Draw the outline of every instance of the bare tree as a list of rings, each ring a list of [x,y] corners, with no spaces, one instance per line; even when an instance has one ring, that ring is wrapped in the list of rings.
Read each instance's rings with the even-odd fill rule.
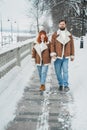
[[[29,7],[28,14],[29,19],[31,16],[32,20],[33,18],[34,24],[36,24],[37,32],[39,32],[39,27],[40,25],[39,20],[42,15],[43,15],[44,9],[44,0],[28,0],[28,1],[31,5],[31,7]]]

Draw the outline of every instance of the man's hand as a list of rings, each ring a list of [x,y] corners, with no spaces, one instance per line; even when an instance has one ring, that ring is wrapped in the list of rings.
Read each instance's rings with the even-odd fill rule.
[[[70,59],[72,61],[74,61],[74,56],[71,56]]]
[[[52,59],[55,59],[56,57],[57,56],[52,56]]]

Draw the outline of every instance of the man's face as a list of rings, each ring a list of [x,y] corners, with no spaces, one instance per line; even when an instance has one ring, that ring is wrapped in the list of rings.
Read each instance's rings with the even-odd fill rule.
[[[59,26],[60,30],[65,30],[66,26],[65,22],[63,21],[59,23]]]

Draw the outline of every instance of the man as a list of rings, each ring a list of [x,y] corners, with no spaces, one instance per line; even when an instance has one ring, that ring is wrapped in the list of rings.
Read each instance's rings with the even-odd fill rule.
[[[51,44],[51,54],[50,54],[52,58],[54,61],[54,65],[57,78],[59,85],[59,90],[62,91],[64,86],[64,91],[67,91],[65,92],[69,91],[68,75],[68,66],[69,58],[70,58],[72,62],[74,59],[74,44],[73,39],[71,33],[67,30],[66,25],[67,27],[66,22],[65,20],[61,20],[60,22],[59,20],[59,28],[57,32],[56,32],[52,35]]]

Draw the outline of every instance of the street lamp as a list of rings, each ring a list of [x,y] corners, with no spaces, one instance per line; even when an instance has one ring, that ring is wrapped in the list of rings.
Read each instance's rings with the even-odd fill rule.
[[[19,43],[19,24],[17,24],[17,40]]]
[[[1,20],[1,46],[3,46],[3,42],[2,33],[2,18]]]
[[[17,22],[17,43],[19,40],[19,24]]]
[[[83,37],[85,33],[84,23],[85,15],[85,8],[86,0],[82,0],[81,3],[82,4],[81,15],[82,26],[81,31],[81,35],[80,48],[84,48],[83,47],[84,42]]]
[[[13,27],[12,22],[9,18],[8,21],[9,23],[10,21],[11,27],[11,40],[13,43]]]
[[[14,22],[16,25],[17,26],[15,32],[16,30],[16,40],[19,41],[19,26],[18,22],[14,21],[16,22]]]

